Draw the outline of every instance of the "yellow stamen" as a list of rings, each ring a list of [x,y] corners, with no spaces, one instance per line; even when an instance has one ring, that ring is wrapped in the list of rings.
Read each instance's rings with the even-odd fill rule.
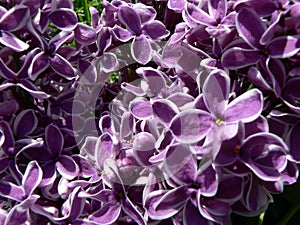
[[[222,125],[224,121],[221,119],[216,119],[215,122],[218,126],[221,126]]]

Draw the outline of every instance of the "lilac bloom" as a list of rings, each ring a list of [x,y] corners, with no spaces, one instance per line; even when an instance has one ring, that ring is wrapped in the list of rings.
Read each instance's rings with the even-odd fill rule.
[[[183,111],[173,118],[170,128],[178,142],[185,143],[195,143],[206,137],[206,141],[205,145],[219,145],[222,141],[234,136],[237,133],[239,121],[246,123],[255,120],[261,113],[263,105],[263,99],[262,94],[258,89],[253,89],[245,93],[228,103],[229,95],[229,87],[230,83],[229,78],[223,71],[218,70],[212,72],[204,83],[203,90],[203,95],[204,105],[197,109]],[[214,146],[213,156],[215,156],[218,147]]]
[[[199,7],[191,3],[187,4],[183,15],[187,23],[191,22],[191,26],[194,23],[204,25],[206,31],[211,37],[215,37],[217,38],[223,36],[221,35],[226,35],[232,31],[230,30],[234,27],[235,23],[236,12],[232,12],[227,15],[227,0],[210,0],[206,3],[208,3],[208,13]]]
[[[142,224],[146,225],[146,221],[133,203],[128,197],[118,170],[116,163],[113,159],[107,159],[104,164],[104,170],[109,179],[110,184],[112,189],[105,189],[99,192],[96,199],[105,203],[101,208],[91,215],[89,216],[89,220],[94,223],[99,224],[111,224],[115,222],[119,217],[122,210],[127,216],[133,219],[136,223],[140,225]]]
[[[13,183],[5,181],[1,181],[1,185],[0,191],[1,195],[9,199],[12,199],[20,203],[15,205],[10,211],[7,215],[5,221],[5,225],[19,224],[23,224],[25,222],[29,219],[29,211],[31,207],[37,200],[41,196],[33,194],[33,193],[38,186],[42,179],[42,171],[40,167],[36,161],[31,161],[27,166],[25,172],[23,176],[21,185],[19,186]]]
[[[159,220],[165,219],[173,216],[182,210],[183,210],[183,218],[184,224],[193,224],[197,221],[200,221],[204,224],[211,224],[213,220],[214,222],[221,223],[226,220],[230,211],[229,204],[210,197],[215,196],[217,192],[220,175],[217,169],[208,161],[202,165],[197,170],[197,162],[195,157],[191,152],[186,145],[179,145],[175,146],[171,146],[167,151],[163,164],[163,169],[167,182],[174,187],[172,190],[159,190],[153,191],[146,196],[145,206],[149,215],[152,219]],[[236,185],[232,197],[237,199],[240,194],[241,179],[237,178],[236,180]]]
[[[169,34],[165,27],[161,22],[156,20],[150,21],[144,24],[141,17],[138,13],[137,10],[131,7],[127,6],[121,6],[118,12],[118,17],[122,23],[126,26],[127,30],[131,32],[130,38],[134,38],[131,47],[131,52],[134,59],[138,62],[144,65],[150,61],[152,57],[152,53],[151,40],[160,40],[168,36]]]
[[[290,57],[294,55],[298,52],[300,48],[300,44],[299,37],[294,35],[284,36],[277,37],[265,43],[262,40],[262,38],[267,29],[266,26],[252,9],[247,8],[243,8],[238,13],[236,20],[236,27],[239,34],[246,43],[247,45],[243,44],[237,47],[233,46],[226,51],[224,53],[222,57],[222,64],[227,68],[232,69],[236,69],[255,64],[268,57],[275,58],[286,58]]]
[[[30,148],[24,151],[25,156],[29,158],[35,159],[41,163],[41,167],[43,171],[43,178],[39,186],[46,186],[52,183],[55,179],[57,175],[55,171],[58,171],[60,175],[69,180],[74,179],[78,174],[79,170],[78,166],[72,157],[68,155],[63,153],[64,143],[64,138],[60,130],[57,126],[51,124],[46,127],[45,132],[45,145],[39,148]]]
[[[49,97],[49,95],[43,91],[39,90],[30,80],[27,71],[34,57],[37,52],[37,50],[32,50],[26,57],[23,65],[20,70],[16,73],[6,66],[4,62],[0,58],[0,76],[1,76],[7,80],[1,84],[0,87],[0,91],[2,91],[10,87],[16,86],[20,87],[26,91],[35,98],[44,99]]]
[[[59,51],[62,45],[72,38],[73,34],[70,32],[61,32],[53,37],[48,43],[45,39],[41,39],[42,45],[42,49],[38,48],[34,51],[34,56],[28,69],[28,73],[30,78],[34,80],[44,71],[50,66],[53,70],[61,76],[67,79],[73,79],[75,76],[75,70],[70,62],[62,55],[61,55]]]
[[[7,11],[6,9],[1,6],[0,7],[0,43],[18,52],[24,51],[25,50],[29,48],[29,44],[25,43],[15,36],[12,32],[13,32],[20,29],[24,27],[29,20],[30,18],[30,13],[28,8],[24,5],[17,5]]]

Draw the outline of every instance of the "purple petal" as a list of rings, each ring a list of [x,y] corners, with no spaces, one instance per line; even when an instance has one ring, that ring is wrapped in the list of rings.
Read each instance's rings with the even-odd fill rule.
[[[168,3],[168,8],[181,13],[184,8],[185,4],[185,0],[169,0]]]
[[[42,170],[36,161],[31,161],[27,166],[26,170],[22,179],[22,186],[24,190],[26,196],[30,196],[32,193],[37,187],[41,181],[42,179],[43,173],[42,175]]]
[[[300,49],[300,37],[299,35],[297,36],[283,36],[275,38],[269,43],[267,47],[266,47],[269,52],[270,57],[277,58],[287,58],[291,57],[297,53]]]
[[[89,26],[82,23],[78,23],[76,29],[74,30],[74,34],[75,40],[81,44],[85,45],[89,45],[93,43],[97,40],[97,35],[93,28]]]
[[[134,123],[134,119],[131,113],[129,112],[125,112],[122,116],[121,120],[120,131],[120,136],[122,139],[131,138],[131,137],[133,130]]]
[[[113,189],[116,193],[123,193],[125,196],[125,192],[122,179],[121,179],[117,165],[115,160],[109,158],[105,160],[104,165],[104,169],[105,173],[109,179]]]
[[[229,175],[225,175],[221,181],[219,183],[218,187],[218,191],[216,195],[217,198],[223,201],[229,202],[229,203],[237,201],[242,197],[243,191],[243,184],[244,182],[242,178],[240,177],[233,176]]]
[[[154,21],[153,21],[144,25],[143,27],[143,31],[145,31],[148,36],[153,40],[162,39],[168,36],[169,34],[169,33],[166,29],[165,25],[161,22],[156,20]]]
[[[15,140],[11,129],[9,124],[5,121],[3,120],[1,121],[0,122],[0,128],[4,135],[5,135],[4,142],[3,142],[1,147],[3,151],[4,152],[8,155],[13,154],[13,152],[11,152],[11,150],[14,146],[15,144]]]
[[[225,73],[221,71],[217,71],[210,74],[208,78],[206,80],[203,87],[204,102],[207,107],[214,116],[218,118],[222,118],[228,99],[230,86],[230,80],[229,76]]]
[[[152,49],[149,40],[143,35],[142,35],[134,38],[134,39],[131,46],[131,52],[133,57],[135,61],[142,64],[143,65],[147,64],[151,59],[152,57]]]
[[[218,185],[218,175],[217,173],[211,164],[212,163],[208,161],[208,162],[202,165],[199,169],[199,171],[196,179],[196,183],[199,184],[201,193],[204,196],[209,197],[213,196],[217,193]]]
[[[73,79],[75,76],[75,71],[70,62],[68,61],[64,58],[58,54],[56,54],[52,57],[48,59],[50,59],[50,65],[54,71],[61,75],[63,77],[67,79]]]
[[[37,87],[33,85],[30,81],[26,80],[21,80],[21,83],[19,83],[16,85],[22,88],[28,92],[32,97],[40,99],[46,99],[50,97],[51,96],[46,93],[37,89]]]
[[[198,209],[198,207],[195,207],[191,201],[188,201],[186,205],[185,205],[183,217],[183,224],[185,225],[196,224],[207,225],[211,225],[211,221],[210,221],[202,216]]]
[[[300,140],[299,136],[300,132],[300,123],[297,123],[297,124],[293,126],[288,135],[288,137],[287,142],[290,148],[290,153],[292,157],[292,158],[298,162],[300,161],[300,150],[299,152]]]
[[[161,99],[157,100],[152,103],[152,107],[154,115],[156,116],[162,121],[167,124],[171,123],[170,122],[177,113],[179,112],[175,104],[172,102],[168,100],[164,99]]]
[[[0,39],[0,43],[1,43],[6,46],[18,52],[21,52],[29,48],[29,45],[26,43],[17,38],[14,34],[7,32],[3,30],[2,29]]]
[[[185,11],[188,17],[190,17],[194,22],[206,25],[208,26],[216,24],[215,23],[215,19],[213,18],[197,6],[191,3],[187,3],[186,11]]]
[[[133,115],[135,117],[139,119],[146,119],[150,118],[153,114],[151,105],[149,101],[137,100],[133,102],[132,102],[130,106],[131,112]]]
[[[177,92],[173,94],[168,97],[167,99],[171,101],[175,104],[176,104],[176,106],[180,108],[183,107],[184,109],[184,106],[190,103],[194,102],[194,98],[191,95],[179,92]]]
[[[78,22],[77,16],[75,12],[71,9],[63,8],[62,9],[58,9],[50,13],[48,16],[51,22],[58,28],[62,30],[73,30],[76,26]]]
[[[77,186],[73,191],[69,197],[70,199],[70,209],[69,216],[70,220],[74,221],[75,220],[80,216],[84,208],[85,204],[85,203],[84,199],[79,197],[80,191],[81,191],[81,187]]]
[[[40,184],[41,187],[44,187],[54,182],[56,178],[57,175],[55,165],[56,164],[51,161],[49,161],[49,162],[42,165],[41,166],[41,167],[43,171],[43,176],[42,180]]]
[[[12,70],[6,66],[6,65],[2,60],[1,58],[0,60],[0,75],[6,79],[10,80],[14,80],[15,79],[17,75]]]
[[[136,208],[132,202],[128,199],[124,199],[126,200],[122,202],[122,208],[125,213],[130,217],[139,225],[146,225],[146,222],[142,215]]]
[[[135,36],[132,33],[123,28],[116,25],[113,29],[113,34],[115,38],[123,42],[126,42],[133,38]],[[99,41],[99,38],[98,39]]]
[[[155,143],[156,141],[152,134],[151,134],[147,132],[142,132],[135,135],[133,142],[133,154],[135,155],[135,159],[142,165],[150,165],[149,161],[148,163],[149,158],[153,155],[156,150],[155,147]]]
[[[121,211],[121,207],[120,204],[108,204],[110,203],[106,204],[90,216],[89,215],[89,220],[90,220],[98,224],[111,224],[115,222],[119,217]]]
[[[141,21],[139,16],[136,11],[132,8],[124,5],[120,7],[118,12],[118,16],[120,20],[127,28],[129,30],[135,34],[138,35],[141,33]]]
[[[261,58],[261,56],[259,52],[255,50],[249,49],[245,49],[237,47],[233,47],[228,50],[222,55],[222,59],[221,59],[223,66],[229,69],[237,69],[245,67],[251,65],[256,64]]]
[[[256,119],[261,114],[263,107],[263,96],[261,92],[257,89],[253,89],[251,90],[246,92],[232,101],[233,102],[230,102],[225,112],[225,118],[226,122],[232,122],[240,120],[245,123],[250,122]]]
[[[75,161],[69,156],[65,155],[61,155],[56,163],[56,166],[59,173],[65,178],[69,180],[71,180],[75,178],[78,174],[79,172],[79,168]]]
[[[30,13],[28,7],[27,7],[23,5],[16,5],[8,11],[1,17],[0,22],[1,32],[6,31],[14,31],[19,29],[25,26],[25,25],[28,21],[30,18]]]
[[[12,183],[11,182],[1,181],[0,184],[0,192],[1,196],[18,201],[22,201],[25,195],[23,188]]]
[[[100,65],[100,69],[104,71],[105,73],[109,73],[118,70],[119,64],[119,62],[115,54],[111,53],[105,53],[102,55],[101,56],[99,61]]]
[[[55,125],[54,125],[51,124],[47,126],[45,130],[45,139],[49,150],[53,156],[58,156],[60,155],[63,148],[64,143],[64,139],[62,134],[59,128]]]
[[[28,219],[28,211],[26,210],[21,210],[19,206],[20,205],[15,205],[10,211],[6,218],[4,225],[9,225],[22,224],[26,224],[26,222]]]
[[[192,110],[186,110],[176,115],[171,122],[170,127],[170,129],[174,135],[177,140],[181,143],[195,143],[201,140],[207,135],[211,128],[213,122],[211,117],[210,114],[204,111],[195,109],[190,109]]]
[[[255,11],[249,8],[243,8],[237,13],[236,27],[239,34],[248,44],[254,48],[258,49],[261,47],[260,46],[259,42],[262,36],[266,29],[265,25],[264,25],[259,17],[255,12]]]
[[[226,16],[227,10],[227,1],[225,0],[209,0],[208,3],[208,8],[210,15],[212,15],[216,20],[221,19],[222,19]]]
[[[48,56],[43,52],[41,52],[36,55],[35,55],[29,68],[28,67],[28,71],[29,77],[33,80],[35,80],[38,75],[42,72],[47,69],[49,65],[49,61]]]
[[[29,110],[25,110],[19,113],[14,123],[14,132],[16,136],[20,137],[24,137],[28,135],[36,129],[38,122],[38,120],[33,110],[27,109]]]
[[[196,177],[197,171],[197,166],[196,159],[190,150],[188,146],[184,145],[179,145],[175,146],[172,146],[168,149],[164,159],[163,166],[164,170],[166,171],[166,175],[168,176],[178,184],[180,185],[189,184],[193,183]]]
[[[98,168],[99,169],[103,169],[104,161],[108,158],[112,158],[113,150],[113,141],[110,135],[105,133],[98,138],[95,148],[95,152],[96,164]]]

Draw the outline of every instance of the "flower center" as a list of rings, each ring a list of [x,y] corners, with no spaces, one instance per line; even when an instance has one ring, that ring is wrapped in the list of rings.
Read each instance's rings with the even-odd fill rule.
[[[237,145],[234,149],[234,152],[237,154],[241,153],[240,152],[240,146]]]
[[[221,126],[223,124],[224,120],[218,118],[218,119],[215,120],[215,123],[219,126]]]

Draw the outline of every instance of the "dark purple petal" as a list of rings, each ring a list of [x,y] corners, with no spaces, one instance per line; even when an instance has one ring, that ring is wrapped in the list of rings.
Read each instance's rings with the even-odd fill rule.
[[[43,176],[42,180],[40,184],[41,187],[44,187],[54,182],[56,178],[57,174],[56,171],[56,167],[54,162],[51,161],[42,165],[41,166],[43,172]]]
[[[82,23],[78,23],[76,29],[74,30],[74,34],[75,40],[81,44],[85,45],[89,45],[93,43],[97,40],[97,35],[93,28],[89,26]]]
[[[15,79],[17,75],[12,70],[6,66],[6,65],[2,60],[1,58],[0,60],[0,76],[1,76],[6,79],[11,80]]]
[[[62,31],[58,33],[58,34],[51,38],[48,44],[49,51],[52,53],[53,53],[59,50],[60,47],[65,43],[71,41],[73,37],[73,33],[69,31]]]
[[[204,111],[195,109],[190,109],[192,110],[186,110],[176,115],[171,122],[170,127],[171,130],[177,140],[182,143],[195,143],[201,140],[207,135],[211,128],[213,122],[210,114]]]
[[[3,30],[1,30],[0,43],[1,43],[6,46],[18,52],[20,52],[25,50],[29,48],[29,45],[26,43],[17,38],[15,35],[10,33]]]
[[[30,82],[31,81],[25,80],[21,80],[21,83],[19,83],[16,85],[22,88],[28,92],[32,97],[40,99],[46,99],[50,97],[51,96],[43,91],[37,90],[39,89]]]
[[[228,50],[222,55],[222,59],[221,59],[223,66],[229,69],[237,69],[245,67],[251,65],[256,64],[261,58],[261,56],[259,52],[255,50],[249,49],[245,49],[237,47],[233,47]]]
[[[226,122],[232,122],[240,120],[245,123],[250,122],[254,120],[259,117],[262,111],[263,107],[263,96],[261,92],[257,89],[253,89],[251,90],[246,92],[232,101],[233,102],[230,102],[225,112],[225,118]]]
[[[75,178],[78,174],[79,172],[79,168],[75,161],[69,156],[65,155],[61,155],[58,159],[57,163],[56,161],[56,166],[59,173],[65,178],[69,180],[71,180]]]
[[[55,54],[53,57],[49,58],[50,62],[50,65],[54,71],[61,75],[63,77],[67,79],[73,79],[75,76],[75,71],[70,62],[68,61],[64,58],[58,54]]]
[[[199,183],[201,194],[204,196],[209,197],[213,196],[217,193],[219,180],[218,182],[219,177],[216,171],[213,167],[210,161],[208,161],[200,167],[198,173],[197,177],[195,181],[198,185]]]
[[[54,25],[58,28],[62,30],[73,30],[76,26],[78,22],[77,16],[75,12],[73,10],[65,8],[61,8],[63,9],[59,9],[55,10],[48,15],[49,18]]]
[[[119,204],[113,204],[107,203],[109,204],[106,204],[94,213],[93,214],[89,216],[89,220],[90,220],[98,224],[111,224],[115,222],[118,218],[120,214],[121,210],[121,205]]]
[[[25,110],[19,113],[15,120],[14,125],[14,132],[16,136],[20,137],[24,137],[28,135],[36,129],[38,122],[38,120],[33,110],[27,109],[29,110]]]
[[[42,179],[43,173],[42,175],[42,170],[36,161],[31,161],[27,166],[26,170],[22,179],[22,186],[24,190],[26,196],[30,196],[32,193],[37,187],[41,181]]]
[[[146,225],[146,222],[142,215],[137,209],[135,205],[128,199],[125,199],[122,203],[122,208],[125,213],[130,217],[139,225]]]
[[[244,182],[242,178],[240,177],[233,176],[229,175],[223,175],[223,177],[218,186],[218,191],[216,195],[217,198],[223,201],[229,202],[229,203],[237,201],[242,197],[243,193],[243,186]]]
[[[79,196],[81,189],[80,185],[79,187],[78,185],[73,191],[69,197],[70,201],[70,207],[69,216],[70,220],[74,221],[75,220],[80,216],[83,210],[85,205],[84,198],[80,198]]]
[[[38,75],[42,72],[48,68],[49,64],[48,56],[43,52],[39,52],[41,53],[36,54],[32,60],[32,62],[29,68],[28,67],[28,71],[29,77],[33,80],[35,80]]]
[[[262,36],[266,29],[265,25],[264,25],[259,17],[255,12],[255,11],[249,8],[243,8],[238,12],[236,20],[236,27],[239,34],[248,44],[254,48],[258,49],[261,47],[260,46],[259,42]]]
[[[300,123],[296,123],[292,128],[289,133],[287,142],[290,148],[290,153],[293,159],[297,161],[298,163],[300,160],[300,150],[299,152],[300,140],[299,136],[300,132]]]
[[[143,35],[142,35],[134,38],[134,39],[131,46],[131,52],[133,57],[135,61],[142,64],[143,65],[147,64],[151,59],[152,57],[152,49],[149,40]]]
[[[127,28],[129,30],[135,34],[138,35],[141,33],[141,21],[139,16],[136,11],[132,8],[124,5],[125,6],[121,6],[118,12],[118,16],[120,20]]]
[[[266,47],[269,52],[270,57],[277,58],[287,58],[291,57],[297,53],[300,49],[300,37],[299,35],[297,36],[283,36],[275,38],[266,46],[268,47]]]
[[[172,146],[168,149],[163,162],[163,168],[166,172],[166,175],[176,182],[177,184],[181,185],[188,184],[192,184],[194,181],[196,177],[197,173],[197,164],[196,159],[192,153],[187,145],[178,145],[176,146]]]
[[[15,140],[11,129],[8,123],[7,122],[3,120],[4,121],[0,121],[0,128],[4,135],[5,135],[4,140],[1,147],[4,152],[8,155],[13,154],[11,151],[15,144]]]
[[[198,209],[198,207],[195,207],[191,201],[188,201],[185,206],[184,210],[183,219],[183,224],[185,225],[196,224],[207,225],[211,225],[211,221],[203,217]]]
[[[139,100],[134,100],[136,101],[132,102],[130,106],[131,112],[133,115],[134,116],[139,119],[146,119],[150,118],[153,114],[151,105],[149,101]]]
[[[60,155],[63,148],[64,143],[64,139],[62,134],[59,128],[55,125],[50,124],[50,125],[47,126],[45,130],[45,137],[46,143],[52,155],[56,157]]]
[[[177,113],[179,113],[179,112],[175,104],[172,102],[168,100],[164,99],[160,99],[158,100],[157,100],[152,103],[152,107],[154,115],[156,116],[162,121],[167,124],[171,123],[170,122]]]
[[[184,8],[185,4],[185,0],[169,0],[168,3],[168,8],[181,13]]]
[[[25,26],[25,25],[28,21],[30,18],[30,13],[28,7],[27,7],[23,5],[16,5],[8,11],[1,17],[0,22],[1,32],[6,31],[14,31],[19,29]]]
[[[165,25],[161,22],[156,20],[154,21],[153,21],[144,25],[143,27],[143,31],[145,31],[148,36],[153,40],[160,39],[162,39],[168,36],[169,34],[169,33],[166,29]]]
[[[18,201],[22,201],[25,195],[23,188],[12,183],[11,182],[1,181],[0,184],[0,192],[1,196]]]

